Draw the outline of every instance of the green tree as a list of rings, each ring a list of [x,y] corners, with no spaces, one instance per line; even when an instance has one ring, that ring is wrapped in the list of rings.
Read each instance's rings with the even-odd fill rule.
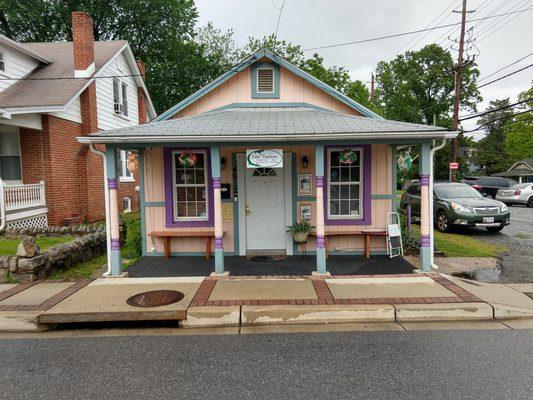
[[[513,163],[521,159],[528,157],[533,157],[533,112],[528,112],[516,116],[512,122],[505,124],[504,128],[505,138],[505,148],[510,158],[510,162]],[[533,109],[533,100],[525,103],[514,109],[517,114],[518,113]],[[519,101],[523,101],[527,99],[533,98],[533,87],[519,94],[518,99]]]
[[[493,112],[483,116],[477,121],[478,125],[485,131],[485,137],[477,142],[474,160],[484,174],[490,175],[505,170],[510,166],[511,162],[510,158],[505,146],[505,133],[504,129],[506,124],[512,121],[514,112],[512,108],[505,108],[505,109]],[[509,106],[510,102],[509,98],[491,101],[486,111],[490,111]]]
[[[454,63],[450,52],[435,44],[430,44],[417,51],[409,51],[396,57],[392,60],[379,62],[376,69],[376,98],[378,107],[382,109],[386,118],[402,121],[432,125],[434,116],[437,115],[437,124],[442,125],[449,122],[451,112],[453,107],[454,87]],[[465,110],[476,111],[476,105],[481,99],[476,83],[479,72],[475,66],[470,65],[463,68],[462,77],[461,106]]]

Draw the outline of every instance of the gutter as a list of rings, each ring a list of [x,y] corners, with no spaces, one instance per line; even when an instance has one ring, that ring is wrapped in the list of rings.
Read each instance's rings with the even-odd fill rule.
[[[434,174],[433,169],[434,159],[434,155],[436,152],[444,147],[446,143],[446,139],[442,139],[442,143],[435,146],[435,140],[434,143],[434,147],[430,151],[430,171],[431,171],[429,183],[429,203],[430,225],[430,247],[431,251],[430,256],[430,262],[431,268],[436,269],[440,268],[434,263],[434,219],[433,215],[434,211],[434,201],[433,190]]]
[[[383,134],[379,132],[360,134],[355,133],[335,134],[294,134],[262,136],[260,135],[238,135],[224,136],[220,135],[198,136],[196,135],[180,136],[91,136],[77,137],[78,141],[83,144],[98,143],[104,144],[123,143],[164,143],[175,142],[190,143],[191,141],[198,142],[225,142],[248,141],[276,142],[283,141],[299,141],[303,139],[314,141],[324,141],[341,139],[364,140],[368,140],[407,139],[411,140],[424,139],[449,139],[457,137],[457,132],[453,131],[446,131],[439,134],[434,131],[427,132],[412,132],[408,134],[402,133],[389,133]]]
[[[95,148],[93,143],[89,143],[89,148],[92,152],[102,157],[104,170],[104,181],[105,191],[104,195],[105,205],[106,236],[107,258],[107,271],[102,275],[106,278],[111,272],[111,237],[110,216],[109,212],[110,206],[109,194],[107,174],[106,161],[106,153],[99,150]]]

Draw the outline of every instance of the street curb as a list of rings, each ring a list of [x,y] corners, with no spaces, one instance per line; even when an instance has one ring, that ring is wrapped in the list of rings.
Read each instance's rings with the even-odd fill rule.
[[[449,321],[472,320],[487,320],[494,319],[494,312],[493,308],[489,303],[477,302],[475,303],[466,303],[452,304],[448,303],[436,304],[417,304],[395,305],[396,313],[396,321],[400,322],[405,321]]]
[[[242,325],[285,324],[298,323],[296,324],[314,323],[319,324],[347,322],[387,322],[394,321],[395,317],[394,312],[394,306],[385,304],[383,305],[328,305],[308,306],[304,305],[276,306],[242,306],[242,313],[241,321]]]
[[[187,311],[187,319],[179,321],[179,326],[184,328],[205,327],[239,326],[241,315],[241,306],[203,306],[201,307],[190,307]]]
[[[37,319],[42,312],[40,311],[34,312],[9,311],[0,313],[0,332],[38,332],[45,331],[53,327],[53,325],[42,324]]]

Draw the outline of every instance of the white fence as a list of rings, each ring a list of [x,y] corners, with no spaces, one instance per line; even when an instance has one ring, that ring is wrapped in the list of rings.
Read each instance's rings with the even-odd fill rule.
[[[45,192],[45,185],[43,181],[37,184],[23,184],[7,185],[0,180],[0,202],[1,220],[0,230],[7,226],[18,228],[39,227],[47,227],[47,212]]]

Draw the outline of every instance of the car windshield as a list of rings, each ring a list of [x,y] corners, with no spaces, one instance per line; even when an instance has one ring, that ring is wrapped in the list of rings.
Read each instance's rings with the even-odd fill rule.
[[[482,195],[478,191],[467,185],[463,184],[446,184],[444,185],[437,185],[435,188],[439,196],[446,199],[453,198],[482,198]]]

